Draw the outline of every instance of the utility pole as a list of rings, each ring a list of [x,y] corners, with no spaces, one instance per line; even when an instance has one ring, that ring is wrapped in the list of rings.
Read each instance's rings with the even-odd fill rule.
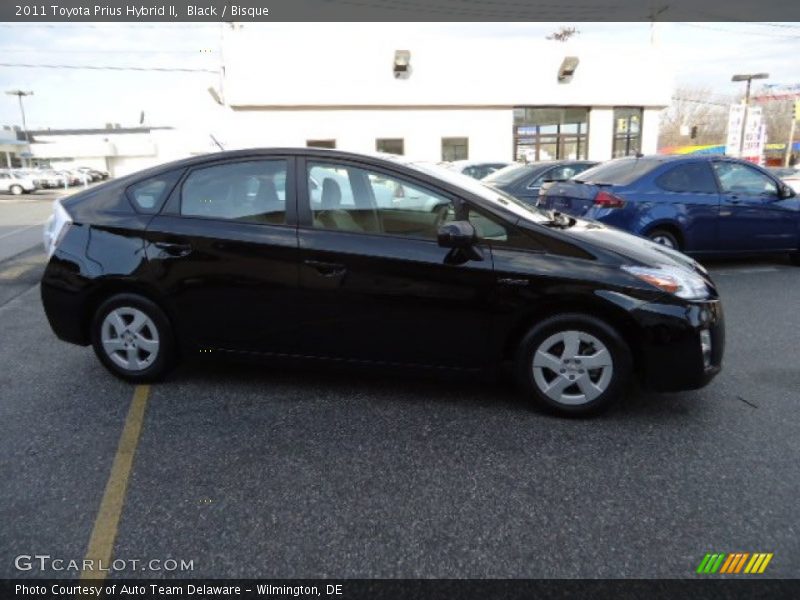
[[[792,107],[791,114],[792,119],[791,120],[790,130],[785,155],[785,166],[790,167],[791,158],[793,151],[794,137],[797,119],[800,118],[800,99],[796,99]]]

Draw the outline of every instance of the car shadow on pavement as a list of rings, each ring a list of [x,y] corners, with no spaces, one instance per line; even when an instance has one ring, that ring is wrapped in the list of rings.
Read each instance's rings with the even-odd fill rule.
[[[307,365],[278,366],[269,364],[238,363],[231,361],[188,361],[177,368],[163,385],[188,385],[206,388],[211,385],[226,389],[227,402],[237,402],[237,389],[291,388],[295,396],[312,399],[322,393],[344,399],[356,395],[369,398],[370,402],[379,404],[445,402],[480,409],[497,409],[559,420],[565,420],[531,402],[516,386],[510,373],[500,373],[495,376],[456,371],[438,370],[375,369],[366,367],[331,365],[313,368]],[[623,419],[684,417],[705,409],[701,406],[708,400],[698,396],[699,391],[663,394],[646,391],[634,383],[624,398],[602,414],[587,419]]]

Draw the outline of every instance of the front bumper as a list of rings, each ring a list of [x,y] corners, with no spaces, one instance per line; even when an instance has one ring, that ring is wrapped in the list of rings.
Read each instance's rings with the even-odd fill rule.
[[[695,389],[705,386],[720,372],[724,353],[725,338],[724,319],[721,303],[718,299],[684,305],[649,303],[641,305],[633,311],[633,316],[640,323],[642,333],[641,354],[637,357],[644,387],[659,391],[675,391]],[[701,341],[701,333],[704,329],[710,333],[711,351],[704,357]]]

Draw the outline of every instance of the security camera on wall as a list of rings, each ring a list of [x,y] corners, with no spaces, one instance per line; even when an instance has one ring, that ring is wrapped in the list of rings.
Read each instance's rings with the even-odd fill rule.
[[[395,53],[393,69],[394,77],[397,79],[408,79],[411,73],[410,56],[410,51],[406,50],[397,50]]]

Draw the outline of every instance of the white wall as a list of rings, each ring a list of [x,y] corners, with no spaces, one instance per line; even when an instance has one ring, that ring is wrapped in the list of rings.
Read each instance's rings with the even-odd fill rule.
[[[230,106],[354,106],[373,105],[396,106],[512,106],[516,105],[595,106],[656,106],[669,104],[673,81],[668,66],[657,49],[644,44],[633,53],[630,47],[588,43],[579,39],[567,43],[517,37],[503,38],[466,38],[453,34],[446,26],[426,31],[410,29],[402,24],[364,23],[280,23],[266,33],[264,28],[243,24],[232,30],[225,29],[225,99]],[[410,50],[412,72],[408,79],[395,79],[392,70],[395,50]],[[557,79],[558,69],[566,56],[578,56],[579,62],[571,83],[560,83]]]
[[[510,109],[486,110],[358,110],[238,111],[230,115],[221,133],[226,149],[252,147],[281,146],[304,147],[308,140],[335,139],[337,149],[358,152],[376,152],[376,138],[404,138],[406,156],[420,160],[441,161],[441,137],[469,137],[469,158],[480,160],[512,160],[513,114]]]
[[[613,108],[600,107],[590,109],[589,116],[589,128],[588,159],[601,161],[610,159],[612,155],[614,126],[613,113]]]
[[[642,131],[641,150],[643,154],[655,154],[658,149],[658,141],[660,122],[660,116],[663,111],[661,108],[645,108],[642,121]]]

